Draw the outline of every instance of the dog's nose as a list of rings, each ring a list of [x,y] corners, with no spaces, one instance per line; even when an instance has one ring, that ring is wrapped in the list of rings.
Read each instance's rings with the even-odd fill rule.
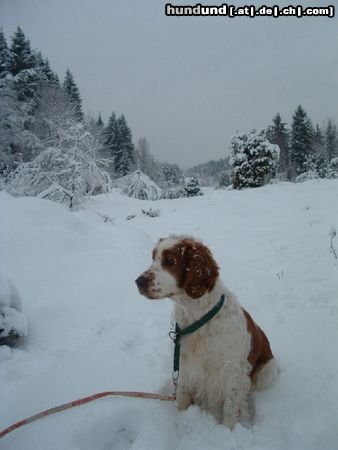
[[[139,289],[143,289],[146,288],[147,284],[148,284],[148,280],[146,276],[142,275],[140,275],[135,281],[136,284]]]

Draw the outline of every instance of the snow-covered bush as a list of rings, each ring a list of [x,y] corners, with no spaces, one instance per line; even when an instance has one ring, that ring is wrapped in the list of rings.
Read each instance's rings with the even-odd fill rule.
[[[309,180],[319,179],[319,176],[316,170],[310,170],[308,171],[303,173],[296,177],[295,181],[298,182],[303,182]]]
[[[277,145],[272,144],[267,140],[264,132],[258,132],[254,130],[247,134],[238,134],[232,137],[231,142],[231,156],[230,160],[231,172],[231,181],[234,188],[239,189],[247,187],[258,187],[263,185],[268,182],[275,172],[277,163],[279,156],[279,149]]]
[[[11,281],[0,272],[0,345],[14,345],[19,338],[27,335],[27,320],[25,316],[22,312],[22,302],[17,290]]]
[[[140,170],[136,170],[136,171],[123,177],[119,178],[115,180],[114,185],[122,190],[122,192],[130,197],[139,199],[144,200],[159,200],[162,196],[162,191],[147,175],[143,174]]]
[[[326,169],[326,178],[338,178],[338,157],[336,157],[331,160]]]
[[[224,171],[220,173],[218,178],[219,180],[218,188],[224,188],[230,185],[231,181],[230,180],[230,175],[229,171]]]
[[[186,197],[187,195],[184,187],[180,186],[176,187],[174,187],[163,189],[163,193],[162,198],[165,199],[176,199]]]
[[[195,176],[188,180],[184,188],[185,192],[185,196],[188,197],[199,196],[203,195],[200,188],[200,183],[197,177]]]
[[[14,195],[37,196],[66,204],[72,209],[76,209],[87,195],[93,195],[107,192],[111,186],[111,181],[109,175],[98,168],[95,159],[95,142],[93,136],[88,132],[84,131],[82,125],[78,124],[69,128],[59,139],[60,148],[52,147],[41,152],[32,162],[21,164],[11,176],[7,186],[8,191]]]

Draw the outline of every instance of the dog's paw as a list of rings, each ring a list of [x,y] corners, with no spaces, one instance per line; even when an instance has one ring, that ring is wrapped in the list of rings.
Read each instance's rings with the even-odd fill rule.
[[[225,425],[232,431],[237,423],[240,421],[238,415],[234,414],[225,413],[223,416],[223,424]]]
[[[177,408],[178,410],[183,411],[187,409],[192,403],[192,399],[190,394],[188,393],[178,393],[177,396],[176,402]]]

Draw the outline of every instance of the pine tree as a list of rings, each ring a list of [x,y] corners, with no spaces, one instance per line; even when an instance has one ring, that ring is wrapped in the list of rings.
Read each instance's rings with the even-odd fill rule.
[[[75,82],[72,74],[69,68],[66,71],[65,80],[64,78],[63,88],[66,93],[71,101],[73,102],[75,109],[75,118],[79,121],[83,121],[82,102],[79,90]]]
[[[332,119],[328,119],[327,125],[325,133],[325,141],[327,157],[329,162],[334,158],[338,156],[338,151],[337,132],[337,128],[335,124]]]
[[[323,178],[326,176],[327,164],[327,159],[324,136],[322,130],[317,123],[314,131],[313,138],[313,160],[315,163],[316,169],[317,174],[318,172],[319,177]]]
[[[132,169],[135,162],[134,151],[134,146],[132,142],[132,134],[130,129],[123,114],[116,120],[116,132],[114,150],[113,156],[114,158],[114,169],[116,174],[123,176],[131,172]]]
[[[322,130],[318,124],[316,124],[316,127],[314,131],[313,138],[313,150],[315,155],[318,156],[320,155],[323,156],[325,155],[325,141],[324,136]]]
[[[99,113],[96,123],[97,127],[102,130],[104,127],[104,123],[101,116],[101,113]]]
[[[114,157],[115,143],[117,131],[116,116],[114,112],[113,112],[108,120],[107,126],[103,129],[104,156],[107,158],[109,168],[109,172],[114,176]]]
[[[296,110],[293,116],[291,140],[290,155],[290,162],[295,173],[296,174],[301,174],[304,170],[304,164],[308,156],[313,153],[313,129],[311,121],[308,116],[304,108],[300,104]]]
[[[10,54],[4,34],[2,28],[0,28],[0,77],[2,77],[6,75],[10,72]]]
[[[48,58],[43,58],[41,55],[40,69],[48,81],[49,82],[55,85],[59,86],[59,80],[57,75],[51,70],[50,65]]]
[[[289,170],[289,132],[286,123],[283,122],[279,113],[277,113],[273,120],[273,125],[269,126],[267,132],[267,137],[270,143],[278,145],[280,151],[280,155],[278,167],[280,172],[288,179],[289,177],[288,168]]]
[[[120,177],[126,175],[131,172],[135,163],[134,146],[132,142],[132,136],[131,131],[123,115],[117,118],[113,112],[108,121],[107,127],[106,127],[104,132],[105,138],[105,144],[108,156],[112,161],[113,170],[115,174]]]
[[[12,42],[10,50],[11,66],[11,74],[16,75],[22,70],[29,69],[34,66],[34,58],[30,47],[30,43],[28,39],[26,39],[25,35],[19,25],[12,39]]]

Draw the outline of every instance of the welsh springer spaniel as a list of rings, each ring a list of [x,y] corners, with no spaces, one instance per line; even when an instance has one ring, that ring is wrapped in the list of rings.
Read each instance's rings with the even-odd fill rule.
[[[185,410],[192,404],[198,405],[203,409],[210,412],[220,421],[232,429],[238,421],[249,421],[249,393],[253,390],[260,390],[268,387],[277,377],[277,367],[267,338],[262,330],[239,304],[236,298],[224,285],[219,277],[219,269],[209,249],[199,241],[187,236],[171,236],[164,239],[160,239],[153,251],[153,264],[137,278],[136,283],[140,293],[149,299],[160,299],[168,297],[175,302],[174,316],[177,323],[181,329],[193,324],[217,305],[224,294],[225,300],[223,306],[211,319],[195,332],[182,337],[180,348],[180,368],[177,395],[177,405],[180,410]]]

